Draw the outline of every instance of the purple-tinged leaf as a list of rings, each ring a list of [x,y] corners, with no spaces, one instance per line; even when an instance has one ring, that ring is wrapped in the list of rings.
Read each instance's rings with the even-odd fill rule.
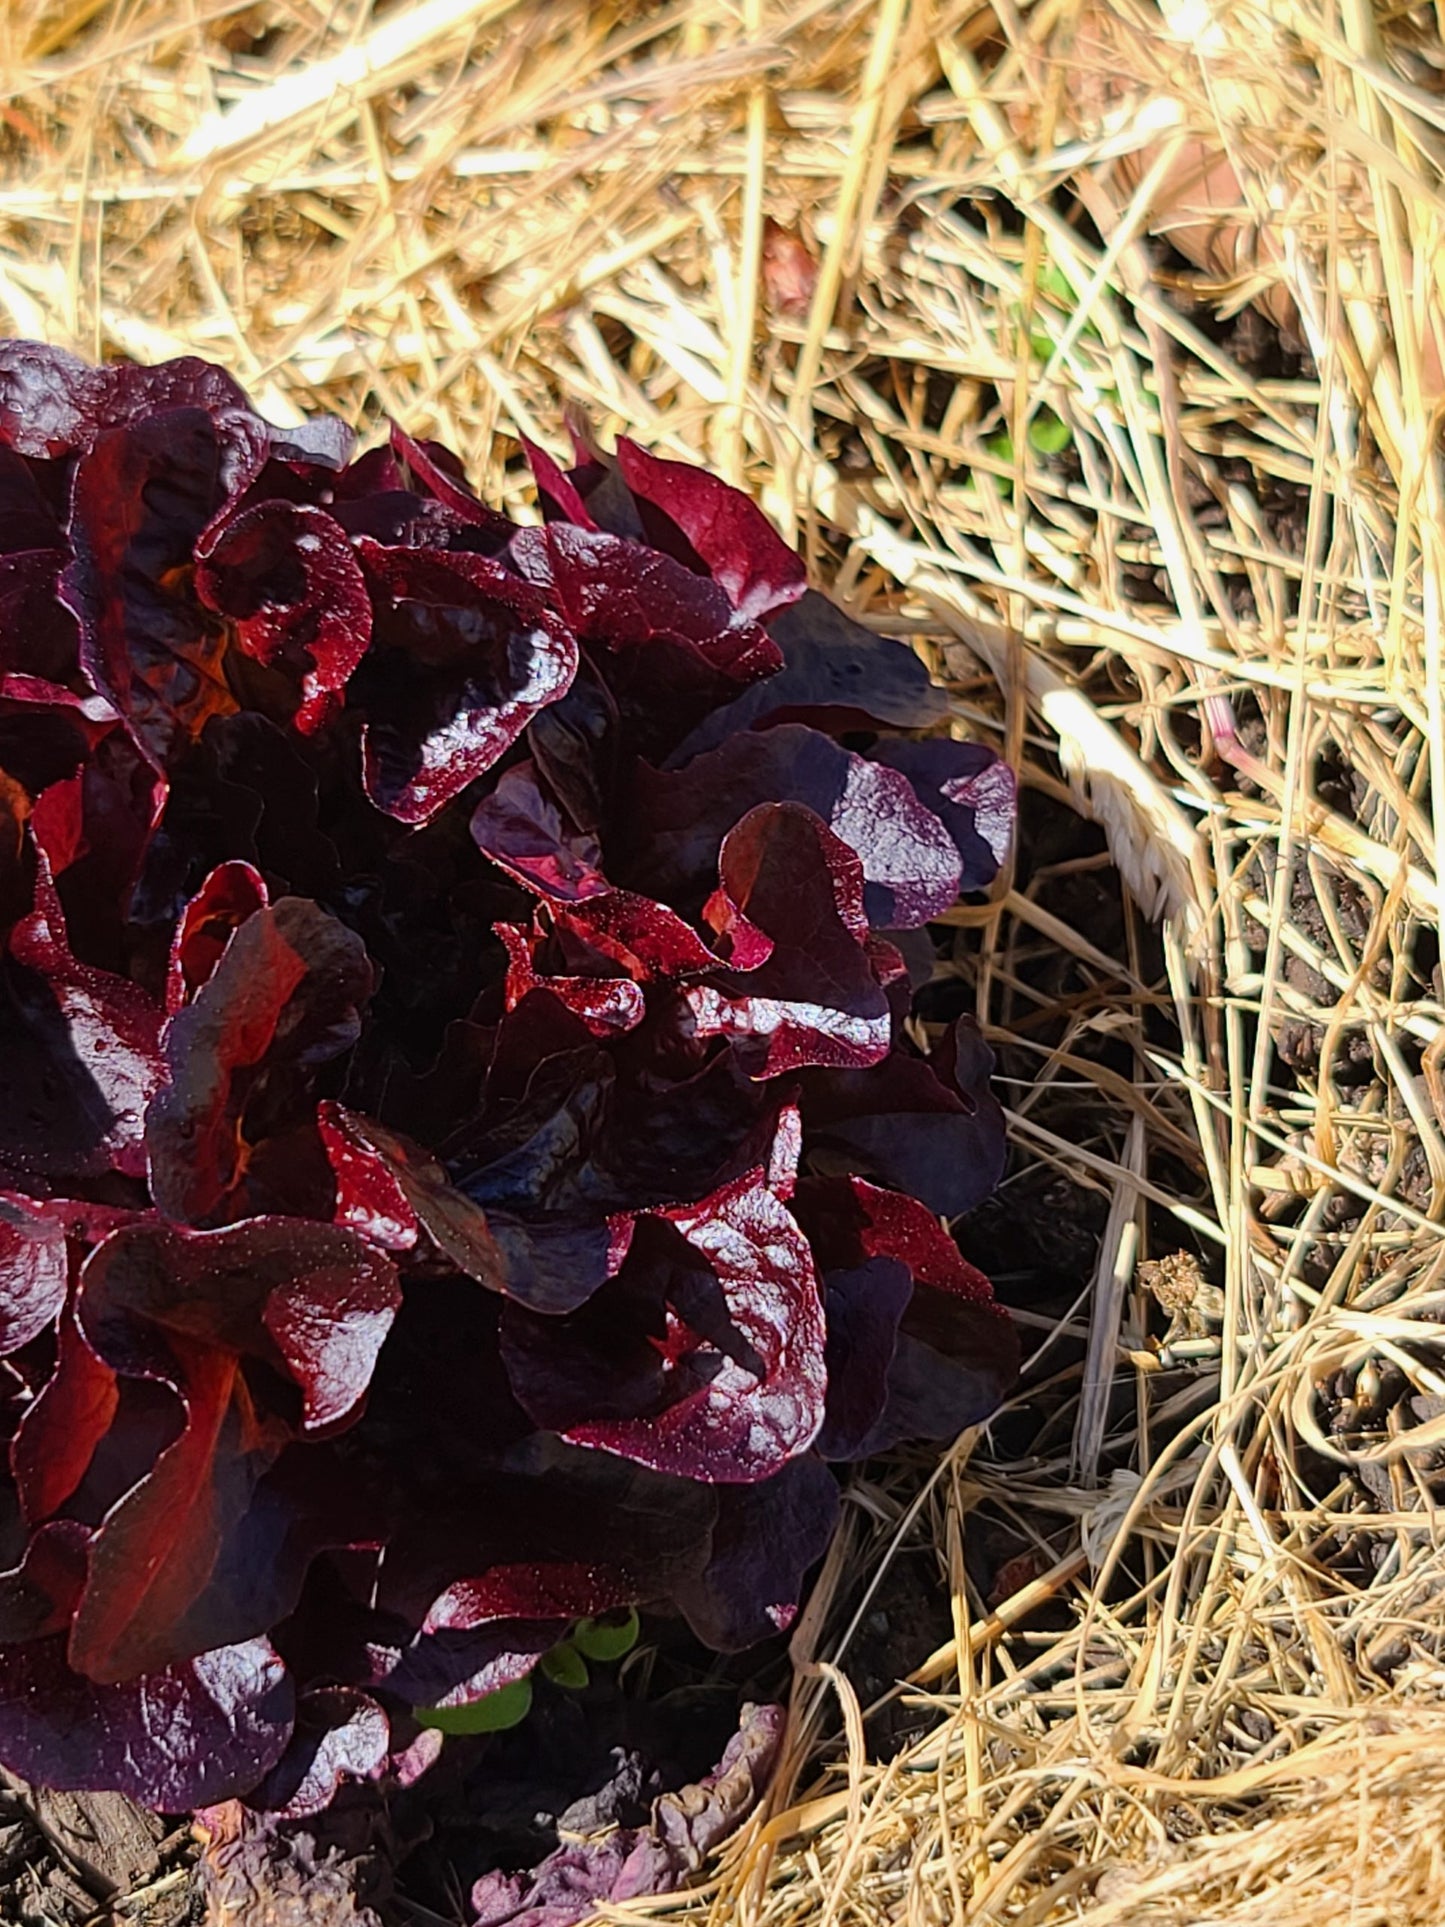
[[[605,1905],[675,1891],[704,1866],[707,1856],[749,1816],[765,1791],[780,1754],[787,1719],[780,1706],[744,1704],[738,1728],[715,1769],[697,1783],[663,1795],[655,1802],[647,1827],[617,1828],[560,1846],[528,1873],[490,1872],[472,1887],[473,1927],[577,1927]]]
[[[142,991],[126,980],[78,962],[69,950],[57,895],[41,865],[35,910],[13,927],[7,957],[0,961],[0,1157],[18,1170],[54,1178],[92,1175],[112,1168],[136,1177],[144,1173],[143,1118],[164,1073],[159,1049],[160,1011]]]
[[[117,1374],[90,1349],[71,1307],[60,1318],[55,1371],[24,1414],[10,1449],[10,1463],[23,1513],[31,1525],[51,1518],[74,1494],[84,1478],[96,1448],[109,1430],[120,1406]]]
[[[62,1637],[0,1647],[0,1755],[11,1769],[33,1783],[66,1790],[115,1791],[151,1808],[180,1813],[250,1788],[277,1762],[291,1737],[295,1691],[281,1661],[267,1640],[255,1639],[215,1650],[121,1684],[98,1684],[68,1666]]]
[[[317,1124],[336,1184],[335,1222],[352,1228],[386,1250],[403,1251],[413,1249],[421,1232],[418,1218],[390,1164],[351,1126],[352,1120],[342,1108],[328,1099],[318,1107]]]
[[[700,901],[723,838],[750,810],[764,803],[792,802],[810,808],[860,858],[869,920],[878,929],[919,927],[952,906],[959,894],[960,860],[950,835],[933,811],[921,804],[907,776],[848,751],[818,730],[794,724],[740,733],[715,750],[695,757],[683,769],[661,773],[638,764],[633,791],[622,813],[622,827],[632,855],[625,877],[633,872],[661,897],[684,904]]]
[[[583,961],[596,961],[605,967],[594,974],[571,973],[559,962],[557,969],[547,969],[544,953],[549,946],[547,929],[533,932],[521,926],[497,923],[493,928],[508,950],[509,961],[505,987],[506,1004],[509,1011],[537,988],[544,988],[598,1036],[629,1030],[641,1022],[646,1010],[642,987],[631,976],[618,974],[609,957],[594,957]],[[538,910],[537,923],[542,924],[546,912]]]
[[[553,1620],[565,1623],[631,1603],[637,1583],[624,1573],[574,1561],[493,1567],[479,1577],[457,1581],[434,1601],[421,1628],[424,1632],[469,1631],[486,1623],[507,1619]]]
[[[185,1423],[143,1476],[110,1508],[91,1539],[88,1582],[75,1614],[69,1649],[71,1663],[98,1682],[123,1681],[221,1643],[232,1643],[274,1623],[295,1599],[313,1544],[295,1537],[285,1484],[267,1486],[266,1476],[292,1440],[336,1429],[356,1417],[400,1298],[390,1262],[344,1228],[277,1219],[256,1219],[220,1232],[194,1233],[148,1224],[121,1228],[96,1248],[83,1269],[78,1307],[82,1336],[91,1353],[122,1378],[156,1381],[178,1397]],[[251,1359],[265,1364],[296,1392],[263,1404],[262,1381],[245,1371]]]
[[[839,1492],[836,1479],[815,1453],[805,1453],[759,1484],[726,1487],[719,1495],[719,1511],[708,1565],[695,1577],[680,1584],[676,1600],[698,1637],[719,1652],[738,1652],[791,1627],[796,1616],[805,1573],[826,1553],[839,1513]]]
[[[985,1277],[966,1261],[940,1221],[914,1198],[853,1178],[804,1180],[793,1203],[824,1275],[828,1321],[828,1416],[818,1444],[821,1453],[840,1460],[872,1456],[909,1439],[949,1440],[996,1409],[1018,1372],[1019,1350],[1016,1330]],[[899,1299],[899,1275],[912,1286]]]
[[[356,544],[376,597],[375,646],[354,688],[367,719],[363,742],[365,785],[374,803],[404,823],[422,824],[500,759],[538,710],[564,694],[577,670],[577,641],[534,590],[492,558],[474,554],[387,548],[363,536]]]
[[[373,1121],[332,1104],[325,1111],[332,1142],[338,1137],[367,1159],[365,1193],[355,1187],[346,1194],[351,1206],[348,1218],[378,1242],[405,1236],[409,1223],[424,1229],[442,1255],[475,1282],[546,1314],[573,1310],[604,1281],[608,1242],[606,1223],[580,1224],[521,1222],[505,1211],[487,1211],[451,1182],[442,1166],[417,1146]]]
[[[600,1037],[634,1028],[645,1016],[644,983],[681,982],[718,968],[719,958],[675,912],[649,899],[622,891],[608,891],[573,904],[543,903],[536,908],[532,930],[500,923],[493,927],[509,952],[506,998],[509,1011],[539,987],[545,989]]]
[[[78,680],[79,629],[74,614],[59,597],[59,577],[67,559],[65,550],[29,550],[0,554],[0,672],[23,665],[38,676],[60,683]]]
[[[756,1173],[697,1205],[642,1219],[619,1273],[570,1319],[543,1322],[509,1306],[502,1319],[502,1352],[515,1393],[537,1422],[579,1444],[610,1451],[666,1473],[714,1484],[762,1481],[808,1447],[821,1422],[824,1390],[822,1313],[811,1255],[787,1210]]]
[[[514,533],[514,526],[505,516],[481,503],[466,482],[462,465],[456,456],[439,442],[414,440],[393,424],[390,437],[391,449],[397,459],[435,498],[465,521],[504,541]]]
[[[215,868],[181,914],[172,942],[167,975],[166,1010],[170,1016],[187,1004],[211,978],[234,932],[255,912],[268,906],[269,896],[262,876],[250,863],[232,860]]]
[[[896,1049],[871,1069],[814,1072],[803,1079],[805,1143],[825,1156],[831,1169],[844,1165],[892,1189],[912,1194],[940,1216],[956,1217],[973,1208],[997,1186],[1006,1156],[1003,1112],[988,1086],[994,1060],[972,1019],[960,1019],[928,1061]]]
[[[659,459],[626,437],[618,439],[617,460],[624,481],[636,499],[650,540],[671,553],[692,551],[741,614],[759,622],[797,601],[807,588],[804,564],[747,496],[706,471],[688,464]]]
[[[756,684],[697,724],[671,755],[670,767],[680,767],[695,755],[717,747],[741,731],[790,722],[806,722],[835,734],[878,727],[918,729],[936,726],[948,715],[945,693],[933,683],[923,662],[904,643],[875,634],[822,595],[810,590],[795,607],[781,611],[769,624],[769,633],[783,655],[783,667],[777,675]]]
[[[297,728],[308,735],[318,729],[339,706],[349,678],[366,653],[371,638],[372,614],[365,578],[348,539],[333,517],[318,508],[274,501],[254,505],[210,531],[196,549],[195,589],[204,606],[233,622],[239,648],[265,666],[283,664],[300,677],[302,699],[294,718]]]
[[[0,1192],[0,1357],[19,1349],[56,1321],[65,1303],[69,1274],[68,1244],[63,1223],[33,1208],[31,1201],[14,1192]]]
[[[524,437],[522,443],[535,480],[545,519],[549,522],[564,521],[585,530],[596,530],[598,525],[592,518],[574,481],[544,449]]]
[[[248,1804],[280,1820],[297,1820],[325,1810],[344,1782],[377,1778],[385,1771],[391,1746],[390,1721],[375,1700],[352,1687],[318,1687],[300,1697],[296,1709],[295,1729],[285,1754],[248,1797]]]
[[[698,663],[736,685],[772,674],[781,664],[781,654],[766,633],[752,618],[739,614],[720,585],[667,556],[627,538],[553,522],[545,535],[546,580],[566,621],[582,643],[617,653],[662,645],[694,656]]]
[[[719,860],[720,889],[705,913],[715,928],[728,932],[741,920],[748,930],[750,956],[759,931],[772,943],[765,960],[754,969],[719,973],[708,984],[689,987],[687,995],[699,1036],[726,1035],[752,1075],[761,1079],[808,1066],[858,1067],[878,1063],[889,1051],[891,1024],[888,1002],[864,948],[863,876],[858,857],[814,813],[798,804],[759,805],[726,837]]]
[[[17,1566],[0,1574],[0,1649],[15,1644],[49,1637],[65,1631],[85,1582],[89,1531],[77,1522],[63,1519],[42,1526],[32,1534]]]
[[[606,892],[611,887],[601,872],[601,848],[594,835],[571,826],[557,803],[541,787],[534,763],[525,760],[504,771],[494,790],[479,803],[470,821],[470,834],[484,855],[529,889],[559,901],[574,902]]]
[[[824,1270],[824,1293],[827,1327],[826,1367],[828,1384],[825,1422],[817,1441],[819,1457],[834,1462],[858,1459],[885,1414],[889,1397],[889,1379],[897,1348],[899,1324],[914,1294],[914,1281],[906,1265],[894,1258],[872,1257],[852,1267]]]
[[[103,433],[179,408],[198,409],[220,418],[242,417],[254,420],[245,394],[219,366],[188,356],[150,367],[119,362],[93,367],[55,347],[14,339],[0,344],[0,441],[29,458],[52,458],[89,450]]]
[[[237,709],[222,668],[226,642],[223,626],[198,603],[188,584],[195,543],[225,499],[222,439],[210,414],[185,407],[104,433],[81,459],[75,477],[70,533],[75,557],[62,578],[64,598],[80,623],[80,663],[96,689],[116,708],[138,745],[157,770],[164,770],[200,733],[209,719]]]
[[[147,1112],[145,1130],[152,1190],[159,1207],[173,1218],[201,1225],[241,1215],[256,1137],[248,1132],[248,1108],[253,1097],[274,1115],[282,1079],[292,1079],[305,1099],[310,1069],[351,1047],[360,1031],[361,1013],[373,988],[374,974],[361,939],[305,898],[284,898],[241,922],[211,975],[191,1003],[170,1017],[164,1040],[170,1080],[157,1092]]]
[[[885,739],[870,750],[870,760],[905,775],[923,804],[942,821],[962,860],[960,888],[964,894],[987,888],[1008,858],[1017,812],[1017,783],[1012,771],[986,745],[938,740]]]

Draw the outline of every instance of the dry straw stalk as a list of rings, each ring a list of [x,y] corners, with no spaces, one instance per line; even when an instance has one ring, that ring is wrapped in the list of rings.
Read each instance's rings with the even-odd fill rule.
[[[1359,0],[736,0],[246,0],[46,0],[0,13],[0,322],[92,354],[198,352],[227,363],[278,420],[327,407],[368,426],[384,413],[458,446],[491,499],[528,513],[519,430],[559,449],[563,407],[720,467],[759,493],[857,615],[913,640],[953,686],[958,727],[1001,743],[1025,780],[1028,858],[988,904],[960,909],[949,977],[991,1030],[1015,1127],[1010,1203],[1064,1198],[1095,1233],[1073,1304],[1026,1311],[1034,1374],[1013,1413],[933,1466],[901,1461],[863,1479],[797,1641],[790,1769],[708,1884],[660,1911],[748,1927],[939,1921],[1437,1925],[1445,1917],[1442,1549],[1435,1508],[1445,1427],[1445,1230],[1439,860],[1445,808],[1440,431],[1445,83],[1439,11]],[[915,1709],[901,1749],[881,1758],[846,1669],[892,1573],[921,1559],[952,1586],[955,1634],[884,1698]]]

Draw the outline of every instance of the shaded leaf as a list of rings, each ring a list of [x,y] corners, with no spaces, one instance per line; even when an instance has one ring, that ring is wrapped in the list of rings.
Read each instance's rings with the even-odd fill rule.
[[[267,1640],[258,1639],[210,1652],[129,1683],[101,1686],[66,1665],[63,1639],[56,1637],[0,1648],[0,1756],[21,1776],[52,1788],[113,1790],[163,1810],[185,1811],[253,1785],[281,1756],[292,1730],[295,1692],[281,1662]]]
[[[300,676],[302,696],[294,721],[307,734],[323,726],[371,642],[372,617],[366,582],[348,539],[332,517],[319,508],[274,501],[257,504],[213,529],[197,547],[196,592],[206,607],[232,620],[240,649],[266,666],[282,662]]]
[[[161,1209],[179,1220],[204,1225],[242,1214],[248,1166],[257,1140],[248,1107],[266,1102],[275,1110],[278,1080],[289,1079],[305,1096],[308,1070],[351,1047],[360,1031],[361,1015],[374,983],[364,944],[354,933],[306,899],[285,898],[252,914],[238,927],[209,979],[166,1026],[165,1047],[169,1076],[147,1111],[145,1132],[152,1191]]]
[[[388,548],[363,536],[356,546],[376,596],[375,647],[355,694],[367,720],[363,742],[365,783],[372,800],[403,823],[423,823],[502,756],[538,709],[564,694],[577,668],[576,639],[533,589],[491,558],[474,554]]]

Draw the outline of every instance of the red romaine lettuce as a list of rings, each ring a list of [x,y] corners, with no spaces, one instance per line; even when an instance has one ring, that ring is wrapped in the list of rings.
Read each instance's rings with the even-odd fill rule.
[[[528,1672],[577,1617],[637,1605],[684,1616],[703,1641],[733,1651],[787,1627],[837,1514],[836,1462],[979,1422],[1017,1368],[1011,1326],[940,1220],[974,1206],[998,1179],[1004,1139],[983,1040],[967,1021],[925,1038],[911,1005],[927,923],[1006,860],[1014,784],[990,750],[934,734],[947,709],[918,659],[806,591],[802,565],[748,500],[713,477],[625,443],[568,471],[531,450],[546,523],[521,529],[478,501],[447,450],[403,435],[357,458],[339,424],[274,430],[225,374],[196,361],[92,369],[43,346],[0,343],[0,1352],[12,1381],[0,1588],[0,1761],[29,1778],[184,1808],[238,1794],[281,1816],[313,1813],[345,1782],[399,1770],[413,1705],[462,1705]]]

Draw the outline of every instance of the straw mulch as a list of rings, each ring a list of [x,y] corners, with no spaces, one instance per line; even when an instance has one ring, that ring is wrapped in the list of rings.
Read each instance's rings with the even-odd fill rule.
[[[1003,1201],[1018,1225],[1086,1228],[1073,1305],[1024,1307],[1032,1373],[1014,1409],[936,1466],[903,1459],[864,1478],[802,1626],[789,1773],[706,1886],[666,1907],[718,1923],[1053,1922],[1438,1924],[1445,1915],[1445,1561],[1436,1509],[1445,1426],[1440,821],[1445,799],[1441,666],[1445,61],[1438,10],[1376,0],[917,0],[53,0],[0,18],[0,322],[92,354],[200,352],[228,364],[278,420],[321,408],[437,434],[464,453],[484,494],[526,513],[518,429],[561,452],[563,405],[745,482],[805,548],[816,578],[871,623],[914,639],[954,689],[958,729],[997,741],[1023,773],[1027,856],[985,904],[959,910],[955,974],[997,1047],[1015,1148]],[[955,1636],[900,1687],[910,1738],[884,1760],[845,1669],[860,1626],[919,1547],[952,1582]]]

